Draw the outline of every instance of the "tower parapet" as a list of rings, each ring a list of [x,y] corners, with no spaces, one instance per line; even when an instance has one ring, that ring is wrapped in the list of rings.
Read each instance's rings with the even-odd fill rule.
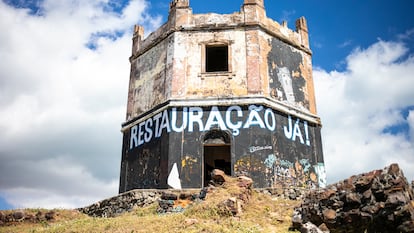
[[[309,47],[308,30],[305,18],[297,19],[295,30],[289,29],[285,23],[280,24],[267,17],[263,0],[244,0],[240,11],[232,14],[193,14],[188,0],[173,0],[170,5],[168,21],[144,39],[144,27],[136,26],[134,30],[132,53],[130,58],[131,68],[126,119],[121,128],[124,136],[121,169],[120,192],[138,188],[162,188],[175,187],[167,181],[175,180],[184,188],[198,188],[207,185],[211,168],[220,168],[230,175],[248,175],[254,178],[257,187],[276,187],[293,185],[307,187],[323,186],[325,178],[320,131],[321,123],[316,111],[312,74],[311,51]]]
[[[265,20],[266,18],[266,13],[263,0],[244,0],[244,3],[242,7],[242,12],[244,13],[245,21],[246,24],[259,24]]]
[[[300,17],[300,18],[296,20],[296,30],[300,35],[302,46],[306,48],[309,48],[309,44],[308,31],[307,23],[305,17]]]

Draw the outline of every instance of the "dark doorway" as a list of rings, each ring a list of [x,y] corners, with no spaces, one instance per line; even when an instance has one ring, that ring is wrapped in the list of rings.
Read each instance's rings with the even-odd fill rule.
[[[207,186],[208,183],[211,179],[211,173],[213,169],[219,169],[223,171],[230,176],[231,174],[231,151],[230,140],[228,136],[224,131],[216,131],[210,132],[205,136],[204,143],[204,162],[203,160],[204,175],[203,186]]]

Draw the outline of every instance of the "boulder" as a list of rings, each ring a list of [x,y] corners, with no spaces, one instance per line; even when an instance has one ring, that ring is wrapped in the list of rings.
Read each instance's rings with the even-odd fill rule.
[[[48,221],[54,220],[55,218],[56,213],[54,211],[50,211],[46,213],[45,214],[45,219]]]
[[[323,231],[316,226],[310,222],[308,222],[304,224],[301,227],[300,232],[303,233],[324,233]]]
[[[13,215],[14,222],[15,221],[23,221],[25,216],[25,213],[21,211],[17,211],[13,212],[12,216]]]

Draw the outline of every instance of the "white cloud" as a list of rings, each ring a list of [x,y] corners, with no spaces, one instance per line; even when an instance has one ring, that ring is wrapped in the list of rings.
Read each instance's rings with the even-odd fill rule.
[[[282,12],[282,16],[280,18],[280,22],[284,21],[289,22],[291,21],[291,17],[296,14],[296,11],[294,10],[283,10]]]
[[[98,177],[93,177],[86,167],[81,166],[78,162],[72,161],[64,155],[57,155],[57,157],[34,161],[22,160],[15,160],[9,163],[7,167],[3,168],[5,172],[17,174],[16,176],[8,177],[9,181],[7,184],[11,187],[6,187],[7,193],[6,197],[8,202],[16,207],[47,208],[72,208],[93,203],[99,195],[100,198],[113,196],[118,187],[118,180],[114,179],[106,182]],[[19,171],[17,173],[12,171]]]
[[[46,0],[39,3],[41,14],[33,15],[29,9],[16,8],[0,2],[0,51],[0,142],[0,193],[4,194],[8,202],[19,207],[78,207],[117,193],[122,139],[119,126],[124,121],[129,77],[129,60],[133,25],[139,23],[149,31],[159,26],[161,18],[147,14],[148,1],[140,0],[131,1],[121,12],[108,11],[108,0],[79,1]],[[93,42],[96,49],[92,50],[86,46]]]
[[[131,49],[131,34],[133,23],[143,23],[148,33],[161,24],[161,17],[147,15],[148,2],[143,0],[132,1],[119,13],[107,9],[108,0],[85,1],[45,0],[39,3],[40,10],[37,15],[30,14],[31,10],[12,7],[0,1],[0,67],[0,192],[12,204],[17,207],[75,208],[85,205],[117,193],[121,147],[120,123],[124,120],[129,74],[129,58]],[[347,70],[342,72],[315,70],[315,80],[318,105],[324,126],[323,131],[324,152],[329,181],[335,181],[356,173],[382,167],[392,162],[399,162],[410,179],[414,177],[413,145],[414,131],[414,110],[410,111],[408,117],[404,117],[399,110],[414,105],[413,79],[414,57],[402,58],[408,51],[402,44],[380,41],[366,49],[355,50],[347,59]],[[384,128],[405,123],[409,128],[409,133],[390,134],[384,132]],[[85,46],[92,43],[97,50],[92,50]]]
[[[350,46],[351,46],[351,45],[353,41],[351,40],[347,40],[338,45],[339,48],[344,48]]]
[[[414,79],[412,75],[414,71],[414,60],[412,56],[407,57],[408,49],[401,43],[379,41],[366,49],[355,49],[347,58],[347,69],[343,72],[330,72],[320,69],[315,69],[314,74],[317,103],[323,125],[322,132],[324,148],[324,154],[328,178],[328,182],[332,183],[354,174],[384,167],[392,163],[399,163],[408,179],[414,179],[414,139],[412,135],[413,117],[412,111],[408,117],[404,116],[403,111],[414,106],[414,93],[412,88],[414,84]],[[386,131],[390,126],[398,130],[392,133]],[[411,125],[411,136],[408,132],[407,125]]]
[[[414,140],[414,109],[413,111],[409,111],[409,113],[407,119],[409,127],[409,129],[411,140]]]

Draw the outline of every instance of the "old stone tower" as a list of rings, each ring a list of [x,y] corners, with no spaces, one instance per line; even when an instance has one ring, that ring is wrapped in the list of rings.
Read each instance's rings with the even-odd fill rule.
[[[208,184],[211,169],[220,168],[230,175],[246,175],[254,179],[255,188],[280,187],[316,187],[325,185],[325,172],[320,131],[321,123],[316,111],[307,24],[304,17],[297,20],[295,30],[288,29],[285,22],[281,24],[267,18],[263,0],[244,0],[240,12],[229,14],[193,14],[188,0],[173,0],[170,5],[168,21],[145,39],[143,27],[136,26],[134,33],[126,121],[122,124],[123,146],[119,192],[124,192],[133,189],[200,188]]]

